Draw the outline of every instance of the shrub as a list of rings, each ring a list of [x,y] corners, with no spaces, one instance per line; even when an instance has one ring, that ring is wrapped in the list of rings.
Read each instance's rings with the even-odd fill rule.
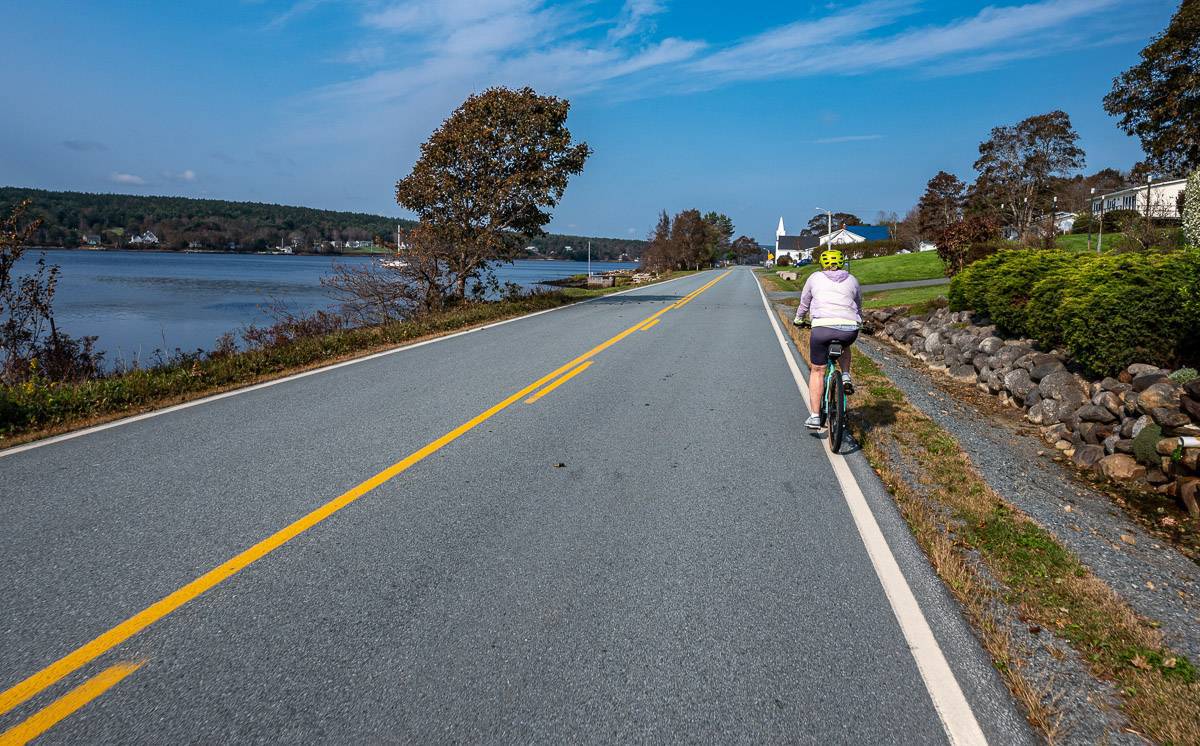
[[[1157,443],[1164,436],[1161,427],[1154,423],[1149,423],[1142,429],[1134,439],[1133,447],[1136,460],[1149,466],[1157,466],[1160,460],[1157,450]]]
[[[1192,173],[1182,194],[1183,203],[1182,208],[1183,229],[1187,244],[1194,247],[1200,247],[1200,168]]]
[[[1074,257],[1064,250],[1008,250],[995,255],[996,261],[989,265],[988,280],[981,287],[982,300],[988,316],[1002,333],[1015,336],[1028,336],[1032,333],[1028,326],[1026,308],[1034,284],[1048,272],[1074,264]]]
[[[1126,254],[1095,257],[1082,264],[1063,297],[1059,313],[1063,341],[1074,358],[1086,368],[1098,374],[1114,374],[1136,361],[1171,367],[1186,355],[1196,355],[1196,349],[1186,347],[1198,335],[1185,303],[1186,290],[1200,281],[1195,275],[1188,276],[1189,266],[1176,252],[1171,254]]]
[[[937,251],[944,264],[946,276],[953,277],[967,266],[999,249],[1003,244],[997,241],[999,234],[999,227],[995,221],[985,216],[972,215],[947,226],[940,231],[936,237]]]
[[[993,269],[1002,263],[1006,252],[997,252],[991,256],[978,260],[953,277],[948,294],[950,308],[955,311],[970,310],[986,313],[987,309],[985,295],[987,285],[991,280]]]
[[[1185,367],[1174,371],[1168,376],[1170,380],[1178,384],[1183,385],[1200,378],[1200,373],[1195,368]]]
[[[786,267],[791,265],[791,260],[789,255],[780,255],[776,261],[776,265],[780,267]]]
[[[1058,266],[1050,269],[1032,285],[1025,309],[1027,319],[1025,324],[1030,336],[1038,340],[1046,347],[1057,347],[1063,345],[1062,324],[1059,314],[1064,294],[1073,286],[1079,267],[1092,259],[1090,255],[1077,258],[1076,264]]]

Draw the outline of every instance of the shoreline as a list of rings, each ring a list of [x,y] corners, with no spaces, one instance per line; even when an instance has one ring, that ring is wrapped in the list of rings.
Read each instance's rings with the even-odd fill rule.
[[[385,250],[373,251],[339,252],[341,251],[319,252],[306,251],[289,253],[266,251],[234,251],[218,249],[167,249],[161,248],[145,249],[125,247],[73,247],[32,245],[23,247],[27,251],[63,251],[95,253],[169,254],[173,255],[192,254],[245,256],[318,257],[365,257],[386,256],[393,253]],[[532,256],[519,258],[512,261],[526,261],[551,263],[562,262],[575,262],[579,260]],[[593,258],[593,263],[640,265],[638,261],[623,261],[612,259],[601,259]]]

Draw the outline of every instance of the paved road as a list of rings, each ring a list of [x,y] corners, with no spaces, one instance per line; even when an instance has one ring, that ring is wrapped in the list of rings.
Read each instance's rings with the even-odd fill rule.
[[[976,726],[994,743],[1026,742],[1030,735],[990,665],[859,453],[834,458],[800,426],[807,413],[752,273],[703,274],[543,314],[1,457],[0,608],[2,615],[0,726],[12,738],[42,733],[46,743],[488,741],[492,742],[743,741],[937,743]],[[879,540],[868,550],[865,526],[878,524]]]

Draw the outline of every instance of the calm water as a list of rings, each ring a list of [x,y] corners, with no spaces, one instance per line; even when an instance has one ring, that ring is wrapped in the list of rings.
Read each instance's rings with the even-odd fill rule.
[[[249,324],[269,322],[266,307],[279,300],[295,313],[304,314],[335,305],[319,284],[320,278],[330,273],[334,260],[353,263],[371,261],[368,257],[331,257],[46,250],[47,261],[63,268],[54,307],[60,328],[75,336],[95,335],[108,363],[148,360],[156,349],[208,349],[225,331],[237,332]],[[586,262],[520,261],[498,268],[497,279],[533,288],[538,282],[586,272]],[[637,266],[623,263],[592,262],[593,272]],[[30,250],[21,264],[30,266],[38,253]]]

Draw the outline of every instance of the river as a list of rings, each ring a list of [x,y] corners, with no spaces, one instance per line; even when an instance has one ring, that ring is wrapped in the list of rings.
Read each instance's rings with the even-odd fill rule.
[[[340,257],[116,251],[46,250],[47,263],[62,267],[54,307],[59,328],[74,336],[98,336],[97,349],[104,352],[107,365],[151,362],[155,351],[209,349],[222,334],[271,321],[266,308],[279,300],[294,313],[305,314],[335,306],[319,280],[330,273],[334,262],[360,263],[373,260],[369,257]],[[499,282],[514,282],[530,289],[543,281],[586,272],[587,263],[562,261],[519,261],[497,268]],[[592,262],[593,272],[635,267],[629,263]],[[18,273],[29,271],[40,252],[29,249],[18,268]]]

